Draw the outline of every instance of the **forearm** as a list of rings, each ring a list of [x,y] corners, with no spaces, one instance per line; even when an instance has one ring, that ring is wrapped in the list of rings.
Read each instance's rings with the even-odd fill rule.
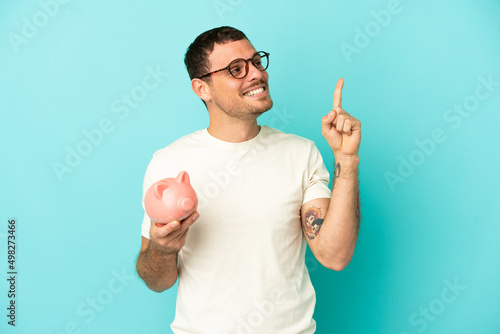
[[[342,269],[349,263],[353,255],[359,231],[361,218],[359,194],[358,173],[359,158],[357,156],[353,158],[342,158],[336,157],[332,183],[332,195],[322,228],[318,236],[321,252],[328,263],[332,263],[334,267]]]
[[[174,285],[177,279],[178,274],[177,261],[177,253],[166,254],[155,248],[154,244],[150,242],[147,249],[139,255],[136,266],[137,271],[139,275],[150,289],[156,292],[161,292],[168,289]]]

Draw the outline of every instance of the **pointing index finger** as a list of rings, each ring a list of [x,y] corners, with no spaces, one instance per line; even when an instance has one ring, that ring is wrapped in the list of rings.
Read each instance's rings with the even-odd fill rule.
[[[333,107],[342,107],[342,91],[344,82],[344,78],[340,78],[337,83],[335,89],[333,99]]]

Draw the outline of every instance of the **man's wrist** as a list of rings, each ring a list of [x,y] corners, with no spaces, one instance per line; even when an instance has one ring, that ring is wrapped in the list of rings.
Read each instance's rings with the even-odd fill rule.
[[[177,250],[170,250],[166,249],[158,244],[152,240],[151,240],[148,246],[147,252],[151,255],[151,251],[154,255],[155,256],[159,256],[167,258],[172,257],[176,257],[179,251]]]
[[[344,155],[339,153],[335,154],[334,152],[335,166],[337,169],[337,164],[340,164],[342,171],[356,172],[357,174],[359,163],[359,156],[357,155]]]

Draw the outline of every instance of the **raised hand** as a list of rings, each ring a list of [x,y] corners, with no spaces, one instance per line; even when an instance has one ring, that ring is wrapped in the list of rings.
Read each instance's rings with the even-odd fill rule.
[[[336,157],[341,156],[357,156],[361,138],[361,125],[360,121],[342,109],[342,91],[344,79],[342,78],[338,80],[335,89],[333,99],[333,108],[326,116],[322,117],[322,133]]]

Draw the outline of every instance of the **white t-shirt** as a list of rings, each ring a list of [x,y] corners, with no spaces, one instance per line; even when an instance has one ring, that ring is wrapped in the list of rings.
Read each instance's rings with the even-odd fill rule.
[[[312,141],[262,125],[259,134],[249,141],[238,143],[224,142],[210,135],[205,128],[183,137],[155,153],[146,171],[143,188],[144,194],[154,182],[167,177],[175,177],[181,171],[187,171],[199,200],[198,210],[200,217],[189,229],[185,245],[179,253],[179,272],[176,314],[171,327],[175,334],[213,333],[226,334],[271,333],[276,334],[314,333],[316,326],[313,316],[316,298],[305,263],[306,242],[301,230],[300,209],[303,204],[313,199],[330,197],[329,175],[318,150]],[[145,213],[142,228],[142,235],[149,239],[150,219]]]

